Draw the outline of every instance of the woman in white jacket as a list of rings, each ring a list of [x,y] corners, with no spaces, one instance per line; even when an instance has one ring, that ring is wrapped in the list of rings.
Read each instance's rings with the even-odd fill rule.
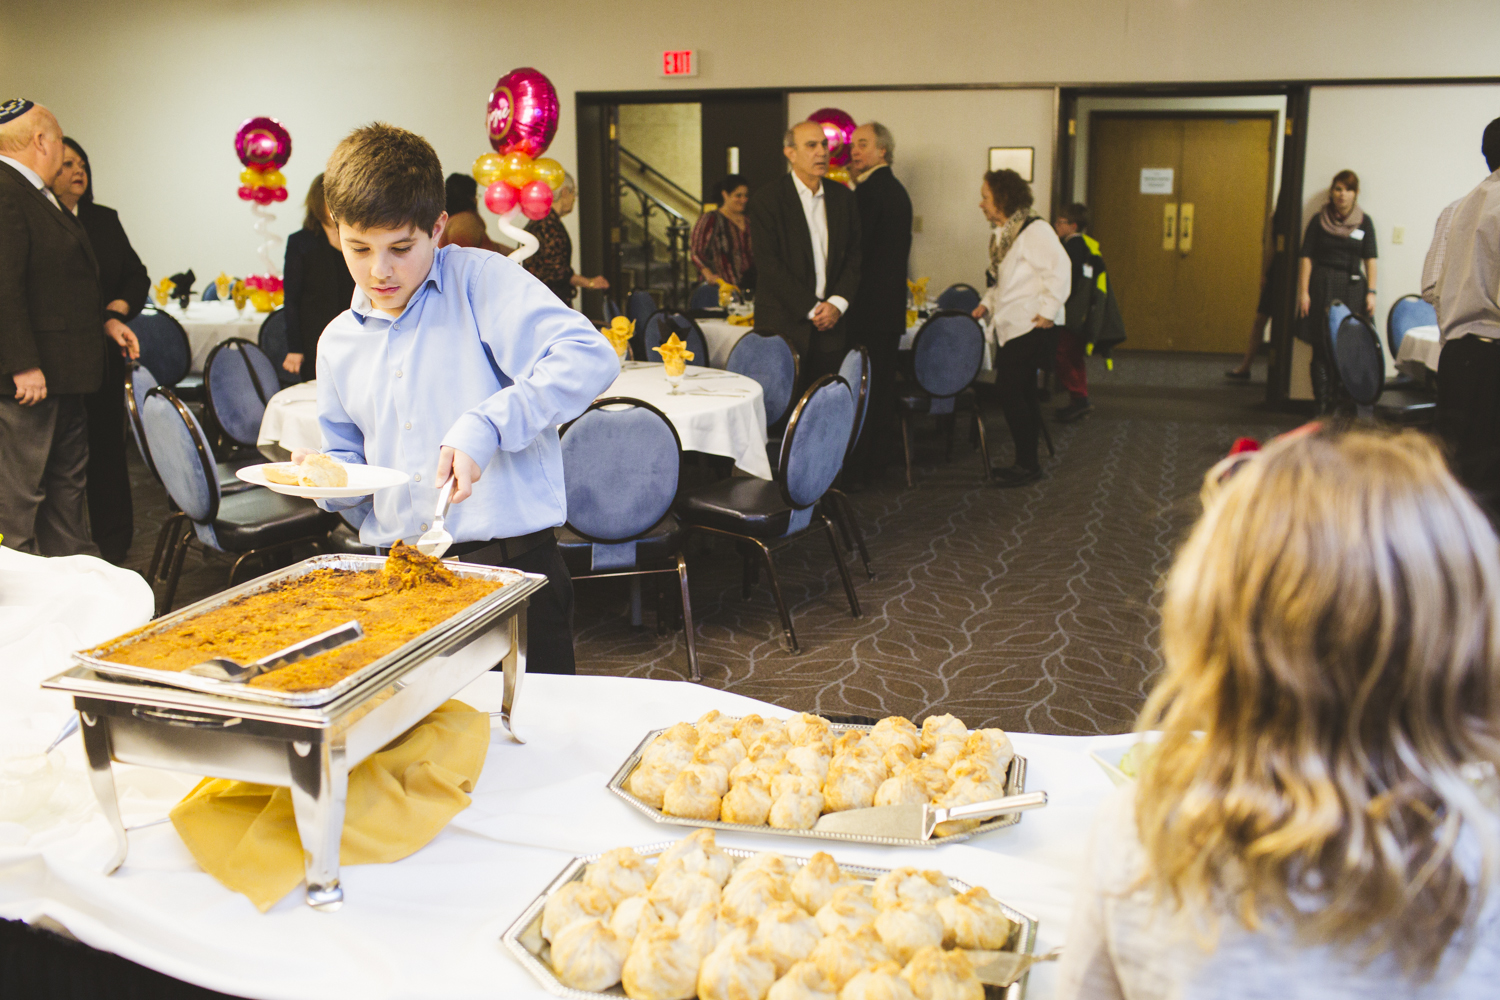
[[[1011,467],[993,469],[996,484],[1010,489],[1035,482],[1042,477],[1037,446],[1041,416],[1037,398],[1036,373],[1044,362],[1049,341],[1046,331],[1062,320],[1062,311],[1071,287],[1071,261],[1052,227],[1034,211],[1031,187],[1013,170],[986,172],[981,188],[980,209],[995,228],[990,243],[989,288],[972,316],[986,324],[986,336],[993,347],[997,393],[1014,441],[1015,463]]]

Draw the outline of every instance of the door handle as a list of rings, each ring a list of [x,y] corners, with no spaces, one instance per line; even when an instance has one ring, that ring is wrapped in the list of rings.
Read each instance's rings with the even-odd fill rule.
[[[1163,250],[1172,251],[1177,249],[1178,239],[1178,203],[1165,203],[1163,219]]]
[[[1182,203],[1180,208],[1178,250],[1185,255],[1192,250],[1194,222],[1194,203]]]

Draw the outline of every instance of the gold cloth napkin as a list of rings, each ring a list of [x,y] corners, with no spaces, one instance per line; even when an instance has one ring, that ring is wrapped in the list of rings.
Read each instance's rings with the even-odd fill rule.
[[[340,865],[387,863],[399,860],[424,847],[464,808],[482,770],[490,738],[490,716],[451,699],[410,730],[358,765],[349,775]],[[245,895],[263,913],[304,880],[304,860],[289,788],[207,777],[169,813],[172,823],[199,865],[228,888]]]
[[[754,323],[753,315],[746,316],[730,315],[727,319],[728,324],[736,326],[753,327]]]

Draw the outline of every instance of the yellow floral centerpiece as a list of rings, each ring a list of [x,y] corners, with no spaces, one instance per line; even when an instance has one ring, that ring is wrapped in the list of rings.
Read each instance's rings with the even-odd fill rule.
[[[735,297],[740,291],[737,285],[721,280],[718,283],[718,299],[720,307],[726,307],[733,301]]]
[[[913,281],[908,281],[909,297],[909,306],[906,313],[906,325],[910,327],[916,325],[920,317],[920,310],[925,307],[929,278],[923,277]]]
[[[695,357],[694,352],[687,350],[686,344],[674,332],[666,342],[653,350],[661,355],[665,373],[671,386],[669,394],[680,394],[679,383],[685,372],[686,363]]]
[[[162,278],[153,288],[153,298],[159,307],[164,307],[168,304],[172,292],[175,288],[175,283],[169,278]]]
[[[229,299],[233,281],[225,272],[221,272],[214,282],[218,299],[225,300]]]
[[[622,315],[614,317],[609,326],[602,329],[601,333],[608,339],[614,348],[619,359],[624,362],[635,327],[635,322]]]
[[[235,280],[231,288],[230,293],[231,298],[238,310],[243,310],[249,298],[249,292],[244,280]]]

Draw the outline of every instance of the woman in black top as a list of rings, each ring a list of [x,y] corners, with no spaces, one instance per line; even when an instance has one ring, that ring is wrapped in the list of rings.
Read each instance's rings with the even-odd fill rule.
[[[1334,300],[1340,301],[1355,313],[1367,318],[1373,316],[1376,296],[1377,248],[1373,220],[1356,204],[1360,180],[1352,170],[1342,170],[1333,179],[1327,204],[1308,224],[1302,244],[1298,281],[1299,336],[1313,346],[1311,374],[1315,398],[1325,408],[1329,401],[1329,359],[1325,357],[1327,310]]]
[[[577,288],[604,290],[610,286],[603,276],[591,278],[576,274],[572,267],[572,241],[560,219],[573,210],[576,196],[576,185],[571,175],[565,174],[564,184],[555,192],[553,207],[545,217],[528,223],[525,230],[538,239],[539,249],[523,262],[523,266],[552,290],[565,303],[571,306]]]
[[[282,368],[306,381],[315,380],[317,343],[323,331],[335,317],[350,307],[355,284],[342,255],[337,231],[326,206],[321,172],[312,182],[305,200],[306,214],[302,229],[288,237],[284,268],[284,311],[288,349]]]
[[[117,565],[124,564],[133,536],[133,509],[125,443],[126,421],[124,378],[128,359],[115,344],[101,337],[101,348],[105,353],[104,379],[99,390],[84,397],[88,419],[89,457],[86,472],[86,493],[92,537],[104,558]],[[118,325],[128,333],[128,343],[135,344],[134,335],[123,325],[142,311],[151,285],[146,269],[132,247],[115,210],[94,203],[88,156],[74,139],[64,138],[64,164],[51,187],[63,209],[74,212],[88,235],[99,267],[99,281],[106,326]],[[138,346],[129,357],[138,356]]]

